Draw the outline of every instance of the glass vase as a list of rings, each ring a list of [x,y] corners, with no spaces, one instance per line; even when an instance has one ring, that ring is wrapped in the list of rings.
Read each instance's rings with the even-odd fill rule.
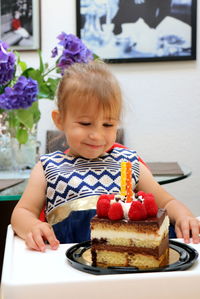
[[[36,128],[31,132],[29,134],[28,140],[26,144],[19,144],[16,138],[11,137],[10,131],[5,120],[6,118],[4,114],[0,114],[0,171],[12,171],[10,172],[17,171],[31,169],[33,168],[35,164],[38,159],[39,153],[39,143],[37,140],[37,132]]]
[[[10,134],[5,122],[5,116],[2,112],[2,114],[0,114],[0,171],[3,171],[12,170],[13,165],[12,164],[12,156],[11,139]]]
[[[36,133],[32,134],[29,134],[29,136],[28,140],[26,144],[22,144],[20,145],[17,140],[18,139],[12,138],[11,139],[11,143],[13,162],[13,170],[17,171],[22,170],[32,169],[36,163],[36,162],[38,158],[39,144],[37,141],[36,137]]]
[[[0,171],[3,171],[12,170],[13,166],[12,156],[11,139],[9,133],[4,133],[3,135],[1,131],[0,134]]]

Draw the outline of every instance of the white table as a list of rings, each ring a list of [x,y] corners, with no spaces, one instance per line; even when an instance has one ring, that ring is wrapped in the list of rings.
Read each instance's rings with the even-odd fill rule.
[[[175,299],[195,299],[200,298],[200,259],[189,269],[185,271],[144,273],[134,274],[96,275],[98,276],[79,271],[71,267],[66,260],[65,255],[66,250],[73,244],[68,244],[60,245],[59,249],[55,251],[48,249],[44,253],[28,250],[25,245],[24,241],[14,235],[10,225],[8,228],[2,277],[2,299],[62,299],[66,298],[73,299],[85,299],[93,298],[98,299],[102,298],[127,299],[142,299],[151,298],[156,299],[160,298]],[[200,244],[194,245],[190,245],[200,252]]]

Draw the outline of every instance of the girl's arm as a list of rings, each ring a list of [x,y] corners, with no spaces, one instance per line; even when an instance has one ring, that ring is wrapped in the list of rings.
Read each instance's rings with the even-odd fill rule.
[[[59,241],[57,240],[53,231],[51,227],[48,223],[40,221],[39,216],[41,212],[45,202],[45,197],[46,183],[42,166],[40,161],[38,162],[32,171],[29,179],[28,184],[21,198],[17,204],[12,214],[11,221],[12,226],[17,235],[24,239],[26,243],[29,248],[41,251],[45,251],[45,244],[44,240],[48,241],[52,249],[56,249],[59,245]]]
[[[175,225],[175,230],[178,238],[184,238],[185,243],[189,243],[190,231],[192,236],[194,243],[199,243],[200,223],[186,206],[177,200],[172,196],[165,190],[156,182],[148,168],[141,163],[140,164],[140,173],[139,182],[136,189],[137,191],[141,190],[148,193],[152,193],[155,197],[155,199],[159,208],[164,208],[166,209],[171,222]]]

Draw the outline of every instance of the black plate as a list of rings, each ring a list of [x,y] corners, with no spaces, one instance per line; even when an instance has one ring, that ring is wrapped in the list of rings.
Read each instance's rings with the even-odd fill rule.
[[[66,256],[68,261],[71,265],[73,267],[81,271],[97,275],[114,274],[140,273],[149,272],[159,272],[170,271],[185,270],[192,266],[195,261],[197,260],[198,256],[198,252],[194,249],[186,244],[175,241],[170,240],[169,242],[171,261],[167,266],[149,269],[139,269],[135,267],[110,267],[104,268],[96,267],[92,266],[91,261],[88,257],[89,257],[91,245],[91,241],[82,242],[69,248],[66,252]]]

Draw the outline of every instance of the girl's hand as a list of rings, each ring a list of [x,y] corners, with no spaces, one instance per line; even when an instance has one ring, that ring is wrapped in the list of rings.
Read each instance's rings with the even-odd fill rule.
[[[44,252],[46,247],[45,243],[45,239],[50,245],[51,249],[55,250],[57,249],[59,245],[59,241],[57,240],[53,230],[49,224],[45,222],[42,222],[40,221],[32,227],[31,231],[28,233],[25,239],[25,242],[28,248],[31,249]]]
[[[185,243],[189,243],[190,241],[190,237],[192,238],[193,242],[193,243],[198,244],[200,241],[200,236],[199,238],[200,230],[200,222],[197,218],[190,216],[186,216],[178,218],[175,224],[175,229],[177,236],[177,238],[183,238]]]

